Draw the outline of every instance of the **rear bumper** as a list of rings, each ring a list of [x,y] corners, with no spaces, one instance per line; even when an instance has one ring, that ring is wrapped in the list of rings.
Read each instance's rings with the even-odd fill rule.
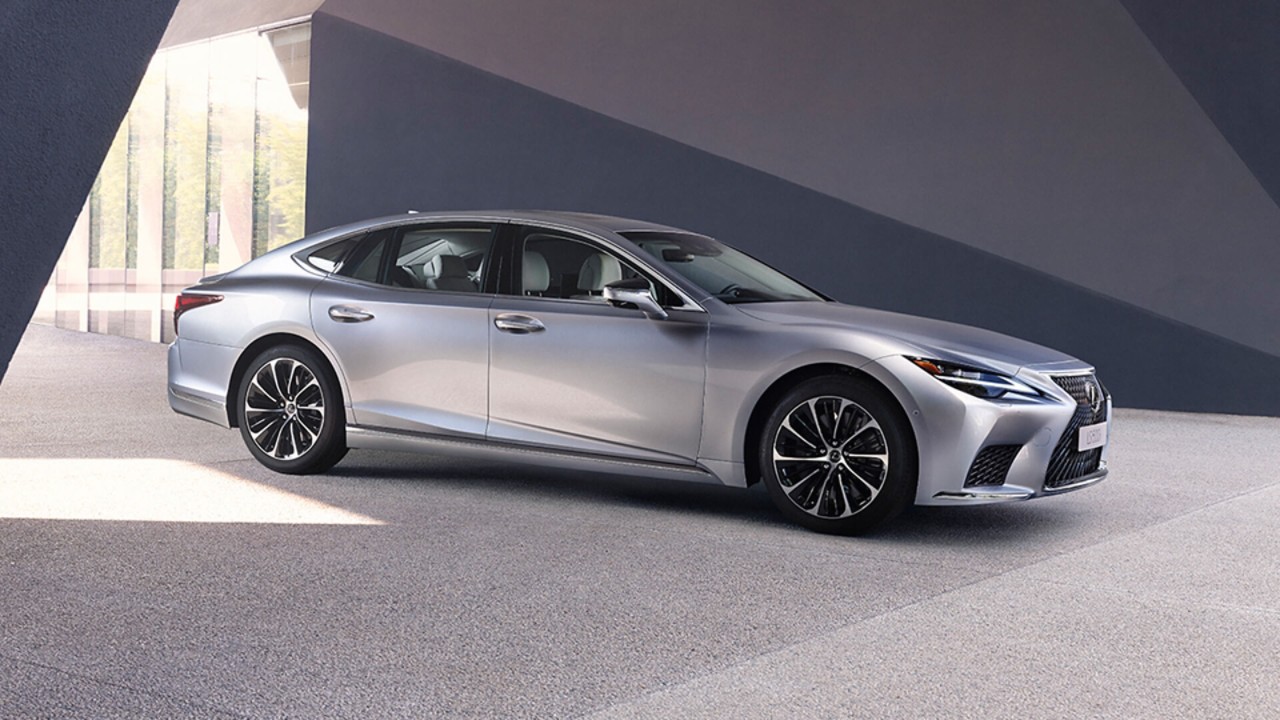
[[[180,338],[168,347],[168,375],[167,394],[170,407],[177,413],[200,419],[224,427],[230,427],[227,411],[225,390],[235,361],[235,349],[203,343],[198,343]],[[198,352],[190,352],[192,345],[199,345]],[[183,364],[184,357],[188,358],[189,363]],[[225,371],[225,379],[219,381]]]
[[[200,398],[183,393],[170,386],[167,393],[170,406],[175,412],[216,424],[222,427],[230,427],[227,417],[225,404],[219,404]]]

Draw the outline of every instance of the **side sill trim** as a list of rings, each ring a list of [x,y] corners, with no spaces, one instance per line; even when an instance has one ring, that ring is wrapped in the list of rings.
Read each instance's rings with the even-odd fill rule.
[[[455,456],[503,460],[571,469],[629,475],[639,475],[722,485],[721,479],[701,465],[680,465],[550,449],[490,440],[452,437],[357,425],[348,425],[346,431],[347,443],[350,448],[424,452]]]

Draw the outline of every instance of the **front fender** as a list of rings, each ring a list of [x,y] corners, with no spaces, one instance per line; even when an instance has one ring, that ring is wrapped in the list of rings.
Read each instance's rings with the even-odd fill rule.
[[[865,371],[875,358],[897,351],[891,342],[855,333],[833,332],[827,328],[742,324],[714,325],[709,340],[702,441],[698,460],[713,468],[726,484],[745,486],[748,482],[743,465],[746,457],[746,434],[753,413],[763,397],[780,380],[797,371],[816,366],[839,366]],[[878,372],[873,374],[902,404],[901,385],[886,383]]]

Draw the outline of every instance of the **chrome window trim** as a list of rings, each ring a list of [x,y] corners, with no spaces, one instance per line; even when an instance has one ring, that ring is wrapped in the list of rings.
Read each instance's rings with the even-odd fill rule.
[[[585,307],[603,307],[624,312],[633,312],[638,313],[642,311],[622,308],[605,301],[587,300],[571,298],[560,298],[540,296],[533,296],[498,294],[490,294],[491,297],[504,298],[511,298],[522,301],[537,301],[549,303],[562,303]],[[664,310],[671,312],[700,313],[706,314],[705,310],[695,307],[668,307],[664,306]]]

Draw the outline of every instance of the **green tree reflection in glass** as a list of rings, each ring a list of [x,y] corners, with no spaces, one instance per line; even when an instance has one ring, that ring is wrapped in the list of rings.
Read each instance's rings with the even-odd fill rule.
[[[208,42],[170,51],[167,58],[164,201],[164,267],[185,270],[203,270],[206,218],[206,201],[208,118],[207,86],[208,82]]]
[[[126,268],[126,236],[127,214],[129,123],[127,117],[119,129],[108,152],[91,192],[89,204],[90,210],[89,264],[90,268],[121,269]]]
[[[253,252],[256,256],[301,237],[304,229],[306,162],[309,85],[310,25],[303,24],[265,33],[259,57],[258,102],[255,128],[254,237]]]

